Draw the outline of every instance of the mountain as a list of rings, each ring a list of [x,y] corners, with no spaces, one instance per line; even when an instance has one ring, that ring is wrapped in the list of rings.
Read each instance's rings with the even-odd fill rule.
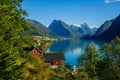
[[[94,27],[92,28],[91,29],[91,36],[95,35],[96,31],[97,33],[98,28]]]
[[[77,37],[82,37],[83,36],[83,32],[81,28],[80,29],[80,25],[79,27],[75,25],[71,25],[69,26],[71,30],[72,29],[77,35],[80,35]]]
[[[102,24],[98,30],[96,32],[94,36],[97,37],[103,33],[110,27],[114,20],[113,18],[112,20],[108,20]]]
[[[104,40],[111,40],[115,38],[116,36],[120,36],[120,14],[117,18],[116,16],[116,19],[110,20],[105,22],[98,30],[94,36],[95,39]]]
[[[91,28],[86,24],[88,23],[83,23],[85,24],[80,24],[79,26],[73,25],[71,26],[74,27],[73,29],[75,29],[76,26],[76,31],[80,33],[79,34],[81,35],[81,37],[88,35],[94,35],[94,34],[97,30],[99,28],[93,27],[95,28]]]
[[[91,29],[89,27],[86,23],[82,24],[81,23],[81,28],[83,31],[84,35],[87,35],[91,33]]]
[[[54,20],[49,26],[48,28],[52,31],[58,35],[62,37],[67,37],[68,38],[73,37],[80,36],[79,32],[75,32],[77,31],[75,29],[71,29],[73,28],[71,27],[67,24],[64,22],[60,20]]]
[[[95,32],[97,28],[89,28],[89,27],[86,23],[82,24],[78,25],[80,26],[74,25],[69,25],[64,22],[60,20],[54,20],[50,25],[48,28],[55,33],[60,36],[65,37],[70,37],[68,38],[73,37],[71,38],[75,37],[74,38],[78,37],[82,37],[86,35],[92,35],[94,32],[95,34]]]
[[[31,26],[30,30],[27,31],[27,33],[29,33],[31,35],[39,35],[53,37],[57,37],[57,35],[45,26],[39,22],[31,19],[26,19],[26,20]]]

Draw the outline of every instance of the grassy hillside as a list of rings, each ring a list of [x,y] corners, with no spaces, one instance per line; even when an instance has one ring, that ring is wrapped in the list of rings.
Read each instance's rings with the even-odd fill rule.
[[[28,30],[25,32],[31,35],[39,35],[44,36],[55,37],[59,37],[57,35],[45,26],[39,22],[38,22],[34,20],[29,19],[25,20],[30,24],[31,27],[30,30]]]

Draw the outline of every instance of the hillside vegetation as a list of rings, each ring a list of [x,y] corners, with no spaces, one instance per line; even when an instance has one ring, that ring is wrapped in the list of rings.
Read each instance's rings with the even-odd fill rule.
[[[26,19],[26,20],[28,23],[28,25],[29,23],[31,28],[27,30],[26,29],[26,33],[32,35],[45,36],[51,37],[55,38],[59,36],[57,35],[48,28],[39,22],[31,19]]]

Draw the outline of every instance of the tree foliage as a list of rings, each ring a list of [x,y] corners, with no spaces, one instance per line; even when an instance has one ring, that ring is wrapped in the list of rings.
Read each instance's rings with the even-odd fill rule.
[[[79,60],[78,60],[82,68],[84,66],[83,70],[88,73],[90,78],[95,79],[96,75],[96,65],[97,61],[101,58],[100,57],[95,46],[93,45],[88,45],[85,50],[86,52],[80,56]]]
[[[106,75],[105,78],[111,80],[119,80],[120,78],[120,71],[119,73],[120,67],[120,61],[119,63],[120,59],[120,37],[119,39],[118,37],[114,40],[110,42],[112,43],[106,44],[105,45],[103,48],[103,60],[105,64],[104,66],[106,66],[105,70],[107,74],[104,75]]]
[[[21,4],[22,0],[1,0],[0,3],[0,46],[1,44],[0,49],[0,79],[3,80],[15,79],[15,80],[23,77],[21,75],[22,71],[22,68],[24,63],[24,59],[22,63],[22,61],[19,54],[21,53],[20,51],[20,47],[22,50],[23,48],[19,46],[21,45],[20,42],[20,36],[21,32],[25,30],[27,28],[28,28],[26,23],[24,19],[22,18],[27,15],[25,11],[23,9],[22,11]]]
[[[83,72],[87,72],[89,76],[89,79],[98,80],[119,80],[120,78],[120,71],[119,73],[120,67],[120,61],[119,63],[120,59],[120,38],[117,37],[117,38],[109,43],[105,44],[103,48],[101,48],[98,54],[98,50],[96,50],[96,48],[92,46],[88,46],[87,45],[85,54],[82,54],[79,59],[79,61],[81,65],[81,72],[79,73]]]

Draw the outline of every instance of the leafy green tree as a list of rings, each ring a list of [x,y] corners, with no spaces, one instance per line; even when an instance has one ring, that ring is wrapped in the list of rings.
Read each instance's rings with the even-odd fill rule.
[[[119,63],[120,59],[120,38],[117,37],[116,39],[107,44],[105,44],[105,46],[103,48],[103,60],[104,62],[102,63],[106,64],[103,66],[106,66],[104,70],[105,72],[105,79],[108,80],[119,80],[120,78],[120,71],[119,73],[120,67],[120,61]]]
[[[22,63],[21,59],[22,60],[19,55],[20,53],[20,45],[19,43],[20,39],[19,37],[21,32],[25,30],[27,28],[28,28],[25,20],[22,18],[27,15],[25,11],[23,9],[22,11],[21,4],[22,0],[1,0],[0,3],[0,80],[7,80],[11,79],[14,80],[23,78],[21,74],[22,73],[22,69],[24,62],[24,60]]]
[[[96,69],[97,67],[96,71],[97,69],[97,75],[100,80],[119,80],[120,78],[120,71],[119,73],[120,67],[120,61],[119,63],[120,59],[120,38],[117,37],[117,38],[109,43],[105,44],[103,48],[101,50],[101,59],[97,62]]]
[[[23,75],[25,80],[52,80],[50,79],[52,74],[56,74],[54,72],[50,67],[42,65],[44,64],[44,61],[39,60],[39,62],[37,59],[30,55],[28,55],[28,59],[26,60],[28,60],[25,65],[23,71]]]
[[[88,45],[85,50],[86,52],[80,56],[79,60],[78,60],[83,71],[87,72],[90,78],[92,79],[96,79],[97,78],[96,69],[96,65],[98,60],[99,62],[100,57],[95,46],[93,45]]]

